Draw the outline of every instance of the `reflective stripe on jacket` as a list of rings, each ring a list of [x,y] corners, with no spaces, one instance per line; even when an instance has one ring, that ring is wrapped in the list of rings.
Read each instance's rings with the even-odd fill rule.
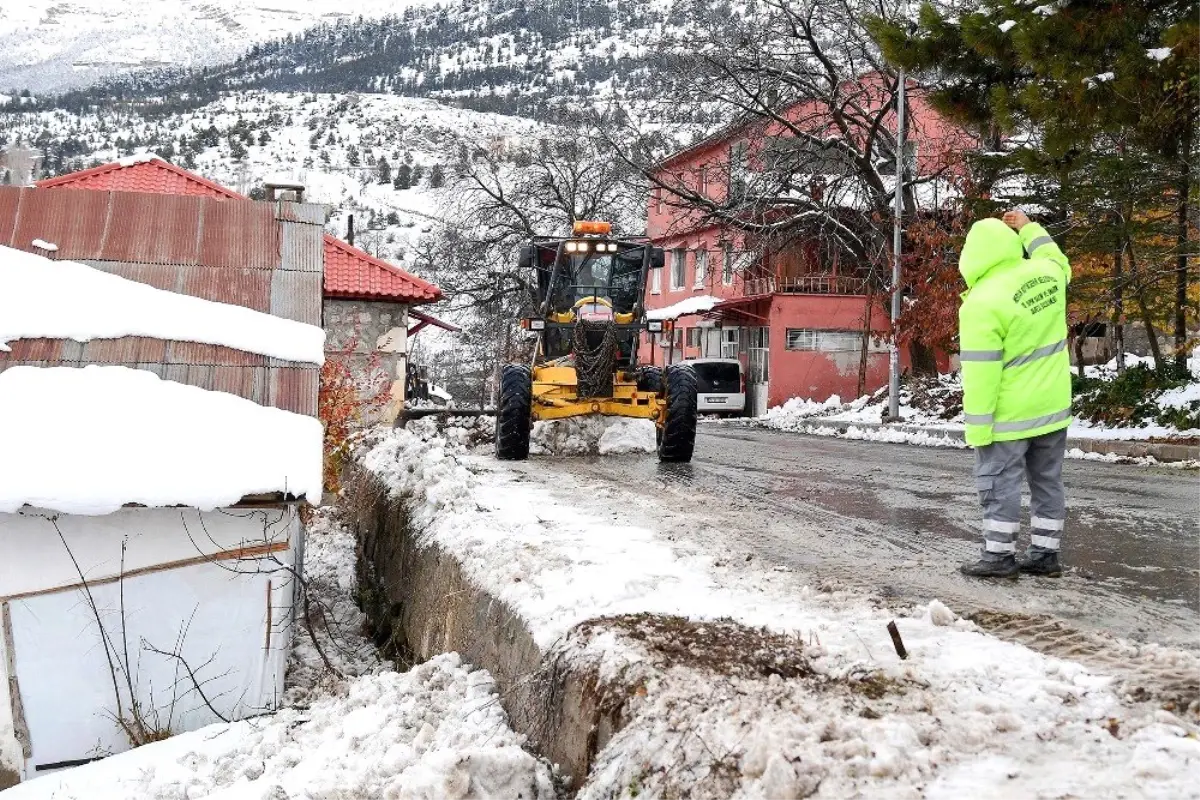
[[[1071,420],[1071,373],[1067,346],[1066,289],[1072,275],[1065,255],[1041,226],[1031,222],[1022,228],[1019,235],[998,219],[986,219],[973,224],[960,255],[959,267],[968,287],[959,311],[961,361],[964,395],[964,413],[967,444],[978,447],[1001,441],[1030,438],[1067,427]]]

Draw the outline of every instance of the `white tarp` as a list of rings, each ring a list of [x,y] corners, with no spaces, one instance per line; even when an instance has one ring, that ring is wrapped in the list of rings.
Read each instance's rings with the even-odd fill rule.
[[[324,331],[320,328],[236,305],[215,302],[163,290],[113,275],[76,262],[52,260],[0,245],[0,350],[8,350],[7,342],[24,338],[65,338],[80,341],[137,336],[220,345],[252,353],[293,361],[320,364],[324,362]]]

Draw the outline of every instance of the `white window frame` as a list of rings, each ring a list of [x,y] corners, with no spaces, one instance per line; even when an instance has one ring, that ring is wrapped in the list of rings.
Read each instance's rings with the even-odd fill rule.
[[[701,245],[694,253],[694,269],[695,273],[694,282],[694,288],[697,290],[703,289],[707,282],[709,269],[710,255],[705,245]]]
[[[723,250],[722,275],[722,284],[726,286],[732,285],[734,280],[733,265],[733,245],[729,243],[725,243]]]
[[[721,332],[721,349],[720,353],[722,358],[738,358],[741,350],[741,332],[739,328],[723,328]]]
[[[650,290],[652,294],[661,294],[662,290],[662,273],[665,269],[660,267],[660,268],[650,270],[651,276],[651,288]]]
[[[671,273],[669,286],[671,291],[677,291],[685,289],[687,285],[687,249],[680,247],[671,250],[671,262],[669,266]]]

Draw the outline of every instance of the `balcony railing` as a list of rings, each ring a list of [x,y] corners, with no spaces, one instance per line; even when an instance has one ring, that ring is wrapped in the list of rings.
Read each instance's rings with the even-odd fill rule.
[[[750,296],[777,293],[837,295],[866,295],[866,281],[862,278],[843,276],[828,276],[812,275],[808,276],[745,278],[745,295]]]

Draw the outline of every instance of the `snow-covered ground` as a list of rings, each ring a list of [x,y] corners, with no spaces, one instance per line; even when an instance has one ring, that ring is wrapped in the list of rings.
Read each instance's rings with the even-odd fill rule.
[[[230,724],[218,724],[73,769],[37,778],[4,792],[5,800],[130,800],[177,798],[223,800],[329,800],[336,798],[382,798],[386,800],[451,800],[477,798],[549,800],[555,796],[550,770],[521,747],[522,739],[509,728],[489,674],[463,663],[457,654],[443,654],[402,673],[380,665],[362,631],[363,618],[353,605],[355,540],[326,510],[320,510],[309,528],[304,564],[316,643],[342,675],[327,671],[317,645],[302,630],[289,665],[288,707],[270,715]]]
[[[728,566],[721,551],[687,550],[652,528],[629,525],[617,509],[597,514],[597,503],[568,503],[514,470],[468,451],[469,431],[440,435],[428,419],[385,434],[365,456],[364,464],[410,503],[415,529],[461,562],[471,578],[523,617],[540,646],[596,663],[601,675],[634,680],[628,724],[600,755],[582,797],[659,795],[672,786],[704,783],[719,769],[719,797],[821,796],[826,797],[1200,797],[1191,775],[1200,765],[1199,706],[1171,711],[1123,697],[1114,678],[993,638],[933,599],[915,607],[889,608],[829,585],[807,587],[790,574],[751,564]],[[655,655],[602,624],[594,637],[571,629],[595,617],[641,614],[679,615],[699,622],[693,650],[704,653],[719,625],[763,626],[788,636],[805,663],[800,677],[719,675],[683,663],[646,672]],[[894,618],[910,652],[907,661],[896,656],[885,626]],[[1157,657],[1190,663],[1191,655],[1163,649]]]

